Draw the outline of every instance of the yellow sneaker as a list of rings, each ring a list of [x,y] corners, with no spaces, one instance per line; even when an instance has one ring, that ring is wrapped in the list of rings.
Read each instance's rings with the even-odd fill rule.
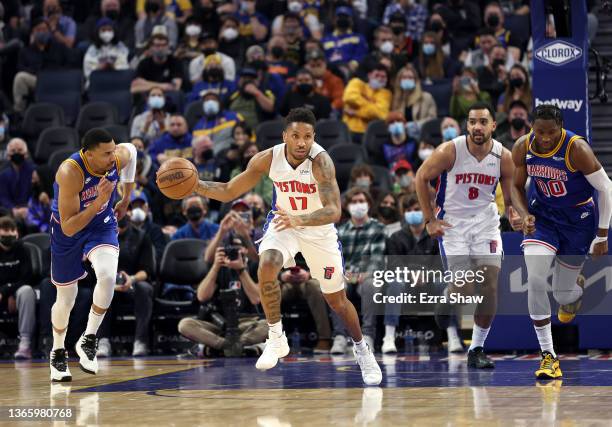
[[[558,320],[563,323],[568,323],[572,321],[575,317],[581,306],[582,300],[582,295],[578,300],[570,304],[560,305],[558,309]],[[577,285],[584,290],[585,282],[584,276],[580,274],[577,279]]]
[[[559,359],[554,357],[550,352],[544,351],[546,352],[542,352],[542,359],[540,364],[540,368],[534,373],[538,379],[553,379],[562,377],[562,372],[560,366]]]

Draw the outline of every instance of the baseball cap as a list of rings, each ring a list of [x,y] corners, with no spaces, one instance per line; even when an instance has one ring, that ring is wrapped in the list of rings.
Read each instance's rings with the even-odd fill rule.
[[[243,200],[245,199],[238,199],[234,201],[231,206],[231,209],[234,209],[235,207],[242,206],[247,209],[250,209],[250,206]]]
[[[305,58],[306,62],[313,60],[325,59],[325,56],[323,52],[319,49],[315,49],[310,51],[306,53]]]
[[[148,204],[148,198],[146,194],[142,188],[137,188],[132,191],[132,192],[130,196],[130,203],[131,203],[137,200],[140,200]]]
[[[395,173],[399,170],[403,169],[409,171],[413,169],[410,163],[406,160],[403,159],[398,161],[393,165],[392,172]]]
[[[353,15],[353,11],[351,7],[347,6],[340,6],[336,8],[335,13],[337,15],[346,15],[351,16]]]

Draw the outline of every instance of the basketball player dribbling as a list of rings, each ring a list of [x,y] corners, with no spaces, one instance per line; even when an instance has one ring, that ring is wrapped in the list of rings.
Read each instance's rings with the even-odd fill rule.
[[[540,105],[535,110],[532,132],[516,140],[512,154],[515,167],[512,200],[521,219],[519,227],[525,235],[522,244],[528,276],[528,307],[541,349],[540,367],[534,374],[541,379],[553,379],[562,377],[559,361],[553,347],[550,318],[551,312],[547,279],[554,260],[554,266],[552,283],[553,296],[559,304],[558,319],[562,322],[570,322],[575,316],[581,305],[584,283],[584,279],[580,274],[586,255],[590,253],[594,256],[606,255],[608,251],[607,239],[612,210],[612,205],[610,180],[585,139],[563,128],[562,111],[553,105]],[[532,181],[528,194],[524,193],[528,176]],[[598,208],[596,211],[593,197],[594,189],[598,194]]]
[[[484,276],[484,283],[473,283],[460,288],[451,285],[445,290],[447,297],[451,291],[461,294],[473,294],[477,289],[484,298],[477,306],[474,316],[474,326],[468,356],[468,366],[480,369],[494,368],[494,362],[484,353],[484,344],[497,309],[497,283],[502,257],[502,242],[499,228],[500,222],[495,196],[497,184],[501,183],[507,213],[511,212],[511,191],[513,168],[511,153],[492,137],[496,124],[491,106],[481,103],[475,103],[469,109],[467,121],[467,135],[462,135],[440,145],[418,170],[416,178],[417,193],[424,217],[427,231],[432,238],[437,238],[445,265],[449,271],[472,270],[481,269]],[[435,216],[432,209],[430,193],[430,181],[438,179],[436,202],[437,207]]]
[[[245,171],[227,183],[200,181],[196,190],[198,194],[212,199],[228,202],[251,190],[266,173],[274,183],[272,210],[268,215],[264,227],[264,235],[259,245],[260,259],[258,273],[261,300],[269,327],[269,335],[263,352],[256,363],[256,368],[262,370],[273,368],[281,358],[289,354],[289,347],[281,324],[281,291],[277,278],[281,268],[294,265],[294,256],[300,251],[309,266],[312,277],[318,280],[326,301],[344,322],[354,342],[353,351],[362,373],[363,382],[368,385],[378,385],[382,379],[382,374],[371,349],[364,342],[356,310],[346,296],[344,285],[342,253],[334,223],[341,218],[340,192],[335,177],[335,169],[331,158],[323,148],[314,142],[314,127],[316,119],[309,109],[297,108],[290,111],[286,118],[286,127],[283,133],[283,143],[256,154],[250,161]]]
[[[76,345],[76,351],[80,358],[79,365],[85,373],[96,374],[98,370],[96,333],[112,300],[117,273],[119,245],[118,241],[117,220],[125,215],[134,185],[137,155],[136,149],[131,143],[115,144],[111,135],[104,129],[95,128],[87,132],[83,138],[81,150],[73,154],[61,164],[56,174],[54,186],[54,197],[51,208],[51,279],[57,290],[56,301],[52,308],[53,346],[50,357],[51,381],[72,381],[72,376],[67,364],[68,357],[64,345],[70,313],[77,297],[77,281],[87,276],[82,263],[84,255],[91,261],[97,279],[86,329]],[[122,182],[122,198],[113,209],[112,204],[117,194],[117,183]]]

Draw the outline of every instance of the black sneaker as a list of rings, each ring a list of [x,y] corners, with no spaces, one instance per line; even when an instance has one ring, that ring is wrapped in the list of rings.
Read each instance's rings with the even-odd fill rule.
[[[485,354],[483,347],[477,347],[473,349],[468,351],[468,367],[472,368],[481,369],[493,369],[495,366],[494,362]]]
[[[62,349],[57,349],[51,352],[50,357],[50,377],[51,381],[56,382],[67,382],[73,380],[67,363],[67,353],[65,349],[61,348]]]

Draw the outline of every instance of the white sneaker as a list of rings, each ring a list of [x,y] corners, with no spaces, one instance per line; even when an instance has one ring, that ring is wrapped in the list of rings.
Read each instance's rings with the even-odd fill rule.
[[[373,353],[375,352],[374,339],[371,337],[367,335],[363,335],[363,339],[368,346],[372,351]],[[354,347],[354,344],[353,345]]]
[[[98,348],[96,354],[97,357],[105,358],[111,356],[112,352],[110,341],[108,338],[101,338],[98,344]]]
[[[255,366],[259,370],[267,370],[273,368],[277,363],[279,359],[289,354],[290,350],[284,331],[280,338],[267,338],[264,351],[258,359]]]
[[[382,373],[380,368],[375,358],[373,353],[369,347],[368,347],[366,351],[361,352],[357,351],[355,347],[353,347],[353,352],[356,360],[360,367],[362,374],[363,381],[367,385],[379,385],[382,380]]]
[[[448,344],[448,351],[451,353],[463,353],[464,349],[462,341],[459,337],[456,328],[452,327],[447,328],[448,341],[447,346]],[[453,328],[453,330],[450,329]]]
[[[90,334],[88,335],[82,335],[75,346],[77,353],[80,359],[79,364],[80,367],[84,372],[95,375],[98,371],[98,364],[96,354],[98,345],[96,335],[94,334]]]
[[[338,355],[345,354],[347,349],[347,338],[341,335],[336,335],[333,341],[333,344],[329,353]]]
[[[68,364],[68,358],[66,350],[63,348],[60,349],[52,350],[50,354],[50,380],[54,382],[67,382],[72,380],[72,376],[69,369]]]
[[[395,337],[391,336],[384,336],[383,341],[382,347],[381,349],[383,354],[392,354],[397,353],[397,348],[395,342]]]
[[[138,340],[137,339],[134,343],[133,352],[132,351],[132,356],[136,357],[141,356],[146,356],[148,353],[148,347],[146,343],[142,341]]]

